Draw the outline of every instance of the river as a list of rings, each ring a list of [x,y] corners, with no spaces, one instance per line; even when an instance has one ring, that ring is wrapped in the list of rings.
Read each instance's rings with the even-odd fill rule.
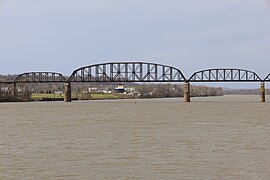
[[[0,179],[189,179],[203,179],[207,180],[214,179],[270,179],[270,99],[265,103],[259,103],[259,96],[225,96],[217,97],[192,98],[192,103],[184,103],[182,98],[164,99],[103,100],[99,101],[80,101],[69,103],[57,102],[5,103],[0,103]]]

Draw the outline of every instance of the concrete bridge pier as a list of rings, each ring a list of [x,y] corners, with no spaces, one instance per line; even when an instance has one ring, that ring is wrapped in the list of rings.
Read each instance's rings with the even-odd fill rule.
[[[15,82],[13,85],[13,94],[15,98],[17,95],[17,87]]]
[[[71,83],[69,82],[67,83],[65,83],[64,86],[64,102],[71,102],[72,101],[71,96]]]
[[[184,101],[186,102],[190,102],[191,101],[190,98],[190,83],[189,82],[185,82],[184,87]]]
[[[265,98],[265,83],[263,80],[260,85],[260,102],[265,102],[266,101]]]

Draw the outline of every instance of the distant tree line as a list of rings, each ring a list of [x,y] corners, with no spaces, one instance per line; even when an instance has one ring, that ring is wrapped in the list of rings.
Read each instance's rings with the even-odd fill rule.
[[[184,95],[184,85],[182,84],[143,84],[141,85],[136,87],[136,90],[140,93],[142,97],[183,97]],[[210,87],[202,86],[191,86],[191,96],[197,97],[208,96],[220,96],[224,95],[223,89],[221,88]]]
[[[259,95],[260,93],[260,89],[230,89],[228,90],[224,90],[224,94],[229,95]],[[270,94],[270,89],[266,89],[265,92],[266,90],[266,94]]]
[[[18,76],[16,75],[11,75],[13,74],[5,75],[1,75],[0,73],[0,81],[11,81],[16,80],[14,79]]]
[[[16,87],[22,90],[18,92],[16,92],[16,96],[15,97],[14,86],[12,85],[0,84],[0,102],[13,102],[26,101],[30,101],[31,99],[31,92],[27,85],[22,86],[18,85],[20,86]]]

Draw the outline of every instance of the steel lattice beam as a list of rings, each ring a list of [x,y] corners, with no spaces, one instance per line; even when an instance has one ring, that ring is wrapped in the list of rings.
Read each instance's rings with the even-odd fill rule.
[[[26,72],[28,73],[23,73],[17,76],[17,77],[14,81],[14,83],[56,83],[65,82],[66,80],[66,79],[62,74],[53,72]]]
[[[264,80],[264,81],[268,81],[269,83],[270,79],[270,72],[265,79]]]
[[[204,70],[196,72],[190,77],[189,82],[257,82],[262,81],[261,79],[255,72],[242,69],[206,69],[208,70]]]
[[[97,64],[79,68],[74,71],[68,80],[68,82],[185,82],[186,80],[183,74],[180,70],[173,67],[159,64],[152,63],[136,62],[113,62],[109,63]]]
[[[0,82],[3,83],[46,83],[69,82],[249,82],[270,81],[270,74],[263,80],[254,72],[249,70],[229,68],[211,69],[202,70],[194,73],[189,79],[186,79],[182,72],[178,69],[174,67],[160,64],[153,63],[139,62],[112,62],[106,63],[98,64],[82,67],[73,71],[72,75],[67,80],[62,74],[54,72],[29,72],[18,75],[16,79],[12,82]]]

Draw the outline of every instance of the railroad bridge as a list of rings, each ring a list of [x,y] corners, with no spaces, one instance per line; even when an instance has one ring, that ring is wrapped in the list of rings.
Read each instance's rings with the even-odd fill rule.
[[[184,83],[184,98],[185,102],[190,102],[190,83],[203,82],[260,82],[260,101],[265,103],[265,82],[270,82],[270,72],[265,79],[261,79],[255,72],[249,70],[233,68],[220,68],[203,70],[195,72],[188,80],[184,75],[180,69],[170,66],[161,64],[142,62],[111,62],[105,63],[91,65],[79,68],[73,71],[69,78],[67,78],[60,73],[54,72],[28,72],[18,75],[14,81],[10,82],[0,82],[14,85],[14,95],[16,95],[16,84],[21,83],[64,83],[64,102],[71,102],[71,83],[74,82],[141,82],[165,82]]]

